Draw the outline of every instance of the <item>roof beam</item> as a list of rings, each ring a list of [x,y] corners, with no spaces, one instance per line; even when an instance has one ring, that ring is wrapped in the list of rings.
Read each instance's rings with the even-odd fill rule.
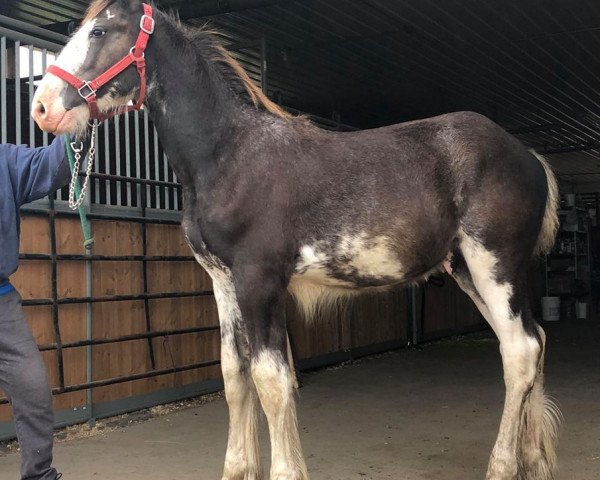
[[[600,142],[594,141],[590,141],[582,144],[571,145],[557,146],[551,146],[544,148],[540,149],[536,148],[536,152],[542,155],[546,155],[566,153],[579,152],[594,150],[600,149]]]
[[[162,8],[171,8],[178,11],[180,18],[184,20],[189,19],[223,14],[252,9],[262,8],[277,5],[294,3],[299,0],[202,0],[192,2],[188,0],[166,0],[159,3]]]

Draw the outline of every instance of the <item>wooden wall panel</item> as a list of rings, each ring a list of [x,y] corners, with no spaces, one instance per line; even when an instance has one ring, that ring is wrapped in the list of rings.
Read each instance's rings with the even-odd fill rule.
[[[346,324],[351,334],[350,338],[352,349],[396,340],[400,341],[406,339],[406,295],[403,289],[395,288],[384,292],[354,298],[349,308],[350,322]]]
[[[316,318],[307,320],[299,313],[293,299],[289,296],[287,307],[287,320],[289,333],[294,346],[295,355],[300,359],[306,359],[343,350],[341,335],[343,322],[342,322],[343,316],[340,316],[336,310],[319,316]]]
[[[454,333],[458,333],[485,324],[484,320],[471,300],[450,277],[444,276],[446,284],[442,287],[430,285],[419,288],[417,292],[417,316],[424,339],[432,339]],[[423,291],[425,292],[425,316],[421,316],[421,306]]]

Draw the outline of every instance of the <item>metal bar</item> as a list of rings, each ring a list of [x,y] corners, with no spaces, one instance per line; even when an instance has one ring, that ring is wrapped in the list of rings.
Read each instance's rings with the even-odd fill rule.
[[[115,146],[115,159],[116,169],[115,171],[117,176],[121,176],[121,155],[120,132],[120,117],[118,116],[114,118]],[[121,199],[121,190],[122,184],[119,180],[116,183],[116,205],[122,206]]]
[[[169,374],[177,373],[185,371],[219,365],[221,361],[217,360],[213,360],[211,361],[203,362],[182,366],[142,373],[118,377],[107,380],[94,381],[87,384],[72,385],[61,389],[54,389],[53,394],[67,393],[90,388],[95,388],[148,378]]]
[[[179,210],[179,194],[181,190],[181,184],[179,187],[174,190],[174,210]],[[173,181],[179,185],[179,183],[176,175],[174,171],[173,172]]]
[[[20,42],[15,40],[14,47],[14,74],[15,88],[14,92],[15,96],[15,115],[14,119],[15,129],[15,142],[18,146],[22,143],[21,120],[21,92],[20,69]]]
[[[560,124],[554,123],[543,123],[545,124],[528,125],[506,130],[510,133],[514,135],[518,135],[534,133],[544,132],[557,129],[561,127]]]
[[[249,9],[256,9],[285,3],[290,0],[229,0],[225,1],[219,0],[206,0],[198,2],[194,2],[179,0],[180,1],[170,2],[170,6],[174,7],[179,13],[182,19],[196,18],[208,16],[217,15]]]
[[[263,35],[260,42],[260,54],[261,52],[260,60],[260,75],[261,87],[262,91],[266,96],[268,93],[268,76],[267,70],[268,66],[267,61],[267,38]]]
[[[116,337],[112,337],[97,339],[88,339],[80,341],[66,343],[62,344],[62,350],[66,349],[88,347],[114,343],[120,343],[132,341],[149,339],[166,336],[185,335],[195,333],[201,333],[220,330],[218,324],[213,326],[197,327],[192,327],[184,329],[147,332]],[[38,345],[40,351],[52,351],[57,349],[57,344],[48,344]]]
[[[93,263],[89,258],[91,257],[91,250],[86,250],[86,257],[87,257],[85,265],[86,271],[86,296],[90,297],[93,296],[93,277],[92,273]],[[86,341],[93,341],[93,309],[91,303],[86,303]],[[92,346],[91,344],[86,347],[86,382],[89,383],[93,381],[93,353]],[[88,423],[94,423],[94,415],[93,394],[92,389],[86,389],[86,403],[88,411]]]
[[[150,179],[150,153],[149,130],[149,118],[147,110],[143,108],[144,120],[144,155],[145,173],[144,177],[148,180]],[[150,197],[150,185],[146,184],[145,188],[146,192],[146,202]]]
[[[0,27],[0,36],[8,37],[12,40],[17,40],[23,43],[28,44],[32,44],[38,48],[42,48],[53,51],[60,51],[63,47],[63,45],[57,43],[46,41],[30,35],[21,33],[4,27]]]
[[[7,86],[6,82],[7,66],[7,46],[6,37],[2,36],[0,40],[0,79],[1,123],[2,135],[1,139],[3,144],[7,143]],[[1,31],[0,35],[5,35]]]
[[[189,292],[167,292],[147,294],[115,295],[96,297],[72,297],[56,299],[29,299],[22,302],[23,306],[64,305],[90,303],[117,302],[122,301],[140,301],[146,299],[152,300],[157,299],[183,298],[205,296],[212,296],[214,291],[193,291]]]
[[[44,48],[42,51],[42,70],[44,73],[47,69],[48,53],[48,49]],[[47,146],[49,142],[48,132],[44,131],[43,132],[43,146]]]
[[[104,154],[105,168],[105,172],[110,173],[110,147],[109,136],[110,124],[108,120],[104,124]],[[111,183],[108,178],[105,183],[106,191],[106,205],[112,205],[111,192]]]
[[[407,333],[408,345],[417,345],[419,341],[418,332],[417,318],[416,305],[416,289],[414,286],[410,286],[405,290],[406,294],[407,310]]]
[[[147,246],[147,223],[142,223],[142,252],[144,260],[142,261],[143,293],[147,295],[149,291],[148,284],[148,267],[146,259],[148,250]],[[149,299],[145,297],[144,302],[145,325],[147,332],[151,332],[152,328]],[[148,348],[152,369],[156,369],[156,361],[153,342],[151,338],[148,338]],[[146,207],[147,201],[146,194],[146,190],[142,189],[141,195],[142,209],[142,216],[146,218]]]
[[[182,188],[180,183],[167,181],[150,180],[119,175],[108,174],[102,173],[93,173],[89,176],[92,178],[106,179],[126,183],[134,183],[139,184],[152,185],[160,187],[173,188]],[[85,176],[85,173],[81,172],[80,176]]]
[[[125,139],[125,176],[131,179],[131,147],[129,139],[130,139],[130,117],[129,113],[124,115]],[[126,206],[132,206],[131,197],[131,183],[127,181],[126,186]]]
[[[50,200],[50,208],[48,217],[50,232],[51,253],[52,257],[51,264],[51,292],[52,318],[55,340],[57,347],[58,373],[60,388],[64,387],[64,367],[62,347],[62,341],[59,321],[58,298],[57,273],[57,263],[56,256],[57,252],[56,245],[56,225],[55,216],[54,199],[51,195]]]
[[[586,143],[577,145],[570,145],[559,147],[540,149],[542,150],[536,150],[539,154],[546,155],[565,153],[577,152],[593,150],[600,149],[600,142],[591,141]]]
[[[136,110],[134,113],[134,125],[135,147],[136,170],[135,174],[136,178],[141,178],[141,156],[140,133],[140,128],[139,111]],[[135,190],[136,206],[139,206],[140,193],[140,184],[136,184]]]
[[[0,15],[0,25],[16,29],[31,34],[37,38],[46,38],[55,42],[60,46],[66,44],[70,37],[68,37],[44,28],[39,27],[26,22],[21,21],[14,18],[3,15]]]
[[[168,172],[169,168],[168,161],[165,153],[163,151],[163,167],[164,179],[167,183],[169,180]],[[169,194],[170,190],[169,187],[164,187],[164,194],[165,196],[164,207],[165,211],[170,209]]]
[[[159,146],[158,135],[156,129],[154,129],[154,164],[155,162],[154,179],[159,181],[159,151],[158,144]],[[155,192],[155,198],[156,202],[154,206],[156,209],[160,209],[160,194],[158,186],[154,188]]]
[[[53,395],[61,394],[101,387],[138,380],[169,374],[178,373],[191,370],[215,366],[220,364],[220,360],[212,360],[178,367],[174,367],[167,369],[156,370],[154,371],[123,376],[105,380],[101,380],[80,384],[72,385],[61,388],[56,388],[52,390]],[[9,400],[4,399],[0,400],[0,405],[7,404]]]
[[[101,183],[99,178],[94,178],[92,183],[94,187],[94,202],[92,203],[99,204],[100,202],[100,183]],[[100,155],[99,148],[95,148],[95,161],[93,173],[100,174]],[[95,127],[98,129],[101,128],[99,124]],[[88,201],[91,203],[91,194]]]
[[[86,216],[91,220],[123,221],[138,223],[148,222],[146,223],[161,225],[179,225],[182,223],[178,220],[163,219],[146,217],[148,218],[132,216],[115,215],[90,213]],[[78,215],[77,212],[61,211],[56,211],[55,215],[58,217],[74,217]],[[20,210],[32,215],[45,216],[48,212],[24,209]]]
[[[33,45],[29,45],[28,48],[28,83],[29,105],[31,105],[33,100],[34,94],[34,49]],[[29,147],[35,147],[35,123],[32,116],[29,115]]]
[[[194,262],[197,260],[192,256],[154,256],[132,255],[113,256],[107,255],[89,255],[67,254],[58,254],[55,258],[59,261],[125,261],[129,262],[134,261],[148,261],[146,262],[159,261],[171,262],[188,261]],[[45,254],[22,254],[18,257],[22,260],[32,260],[39,261],[52,259],[51,255]]]

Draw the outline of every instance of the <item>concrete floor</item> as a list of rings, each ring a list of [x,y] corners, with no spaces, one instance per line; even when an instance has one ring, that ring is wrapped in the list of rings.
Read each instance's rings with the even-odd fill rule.
[[[503,388],[497,342],[486,334],[459,340],[428,345],[419,350],[404,350],[361,361],[343,368],[322,371],[306,375],[300,392],[299,413],[304,450],[313,480],[391,479],[412,480],[480,480],[484,478],[487,460],[494,441],[503,399]],[[226,440],[227,412],[224,400],[217,401],[90,438],[58,443],[56,447],[56,464],[63,471],[65,480],[109,479],[114,480],[214,480],[220,478]],[[600,480],[600,322],[580,322],[546,325],[549,338],[547,369],[547,389],[559,402],[566,418],[560,445],[561,480]],[[18,455],[10,454],[0,457],[0,480],[18,479]],[[268,445],[263,427],[262,435],[264,464],[268,464]]]

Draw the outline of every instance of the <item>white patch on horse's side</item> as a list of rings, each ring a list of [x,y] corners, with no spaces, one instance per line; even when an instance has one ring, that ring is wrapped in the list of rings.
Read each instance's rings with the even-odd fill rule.
[[[285,359],[278,354],[268,350],[263,350],[253,359],[251,367],[253,377],[263,409],[267,418],[269,426],[272,453],[270,479],[280,479],[309,480],[309,478],[300,443],[294,397],[294,378]]]
[[[402,267],[391,245],[390,239],[384,236],[369,236],[365,231],[352,235],[343,235],[331,246],[325,242],[317,241],[309,245],[300,246],[297,262],[288,289],[295,298],[302,313],[306,319],[313,318],[319,309],[330,309],[340,304],[341,300],[360,293],[357,284],[348,278],[361,277],[368,279],[392,279],[399,282],[403,276]],[[332,271],[337,271],[347,278],[337,278]]]
[[[106,11],[106,15],[108,20],[115,18],[116,16],[115,14],[111,14],[110,9]]]
[[[300,248],[299,258],[295,268],[296,275],[304,281],[320,285],[329,286],[353,287],[352,283],[347,281],[338,279],[330,275],[326,267],[327,263],[331,261],[332,257],[320,249],[318,245],[305,245]]]
[[[390,278],[399,279],[403,277],[403,273],[397,255],[392,251],[390,238],[383,236],[369,236],[366,232],[362,232],[356,235],[346,236],[342,237],[337,248],[336,255],[339,257],[348,258],[346,269],[361,276],[375,278]]]

